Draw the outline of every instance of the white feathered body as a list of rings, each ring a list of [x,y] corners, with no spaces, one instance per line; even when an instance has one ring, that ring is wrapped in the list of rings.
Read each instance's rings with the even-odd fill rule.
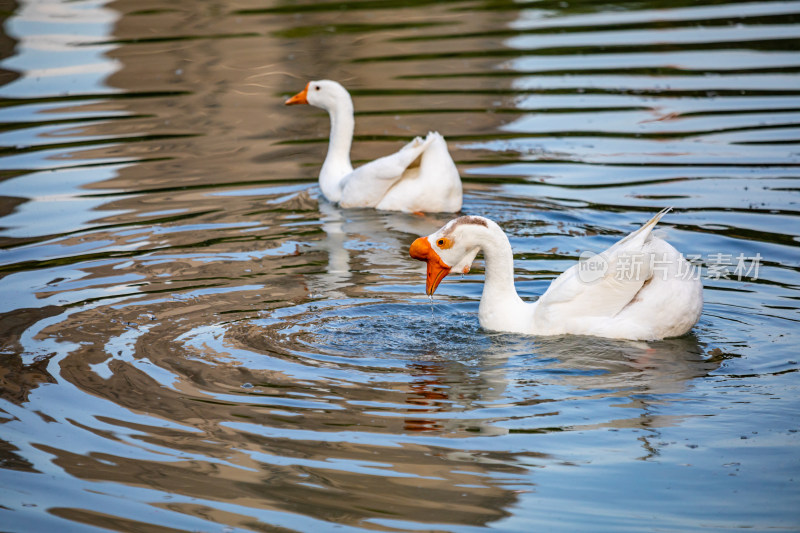
[[[695,325],[701,315],[703,303],[703,288],[700,280],[684,257],[669,243],[651,233],[654,226],[668,210],[664,210],[638,229],[603,252],[587,260],[572,266],[552,281],[545,293],[536,302],[526,303],[517,294],[514,284],[513,254],[507,237],[500,227],[491,220],[480,217],[463,217],[453,220],[437,232],[427,237],[426,256],[454,268],[448,272],[466,271],[479,250],[483,251],[485,259],[485,282],[479,309],[480,325],[489,330],[541,335],[578,334],[638,340],[650,340],[683,335]]]

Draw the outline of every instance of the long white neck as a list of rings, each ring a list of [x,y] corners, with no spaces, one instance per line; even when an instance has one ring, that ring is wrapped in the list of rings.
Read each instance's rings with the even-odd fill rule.
[[[327,155],[321,169],[319,179],[320,187],[325,197],[332,202],[339,202],[341,195],[341,180],[353,170],[350,159],[350,152],[354,130],[354,111],[351,98],[345,93],[328,109],[331,125],[328,150]]]
[[[507,331],[528,332],[533,328],[532,320],[535,304],[527,304],[519,297],[514,284],[513,252],[509,241],[502,229],[490,220],[487,229],[480,228],[480,245],[483,251],[485,260],[485,283],[479,309],[479,321],[485,329]]]

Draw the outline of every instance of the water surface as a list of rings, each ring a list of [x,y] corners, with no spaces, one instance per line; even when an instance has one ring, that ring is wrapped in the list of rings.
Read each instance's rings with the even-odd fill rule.
[[[19,1],[3,12],[0,56],[0,530],[234,531],[663,531],[796,530],[800,527],[798,366],[800,130],[800,2],[482,2],[169,2]],[[463,212],[491,217],[506,230],[514,248],[518,292],[532,301],[584,251],[601,251],[667,205],[675,208],[660,224],[660,231],[700,269],[706,301],[702,319],[687,337],[644,343],[569,336],[541,338],[486,332],[477,323],[484,265],[442,284],[432,305],[424,294],[424,265],[408,258],[408,245],[452,218],[337,208],[321,199],[315,180],[326,149],[328,118],[320,109],[282,106],[286,97],[318,78],[338,79],[352,91],[356,110],[355,163],[381,156],[433,128],[445,135],[466,187]]]

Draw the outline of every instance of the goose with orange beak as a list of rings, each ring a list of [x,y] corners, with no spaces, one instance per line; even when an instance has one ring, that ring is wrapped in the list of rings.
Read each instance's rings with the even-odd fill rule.
[[[349,158],[354,130],[354,110],[352,100],[347,90],[337,82],[329,80],[310,81],[303,90],[285,101],[286,105],[306,104],[327,110],[331,124],[328,151],[319,173],[319,186],[325,198],[344,207],[370,207],[383,210],[411,212],[456,212],[462,208],[462,183],[457,169],[450,155],[444,138],[438,132],[429,132],[425,138],[417,137],[396,152],[374,160],[354,169]]]
[[[540,335],[574,334],[637,340],[653,340],[682,335],[690,331],[701,315],[703,303],[703,287],[698,277],[687,275],[693,268],[677,250],[664,240],[652,234],[652,230],[669,209],[665,209],[641,227],[599,254],[592,254],[554,279],[543,295],[535,302],[525,303],[515,290],[512,248],[506,235],[496,223],[484,217],[464,216],[451,221],[435,233],[415,240],[410,248],[410,257],[427,262],[426,294],[432,296],[444,278],[452,272],[467,273],[478,252],[483,251],[485,262],[485,282],[478,313],[481,326],[488,330]],[[621,268],[634,262],[638,269],[625,271]]]

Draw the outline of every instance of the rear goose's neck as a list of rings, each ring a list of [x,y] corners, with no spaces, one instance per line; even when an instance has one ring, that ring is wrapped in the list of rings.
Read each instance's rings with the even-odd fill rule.
[[[323,193],[330,201],[339,202],[341,195],[341,188],[340,184],[343,178],[353,171],[350,156],[350,152],[354,130],[354,113],[352,101],[349,95],[345,94],[340,96],[328,110],[331,124],[328,151],[320,172],[320,187]]]

